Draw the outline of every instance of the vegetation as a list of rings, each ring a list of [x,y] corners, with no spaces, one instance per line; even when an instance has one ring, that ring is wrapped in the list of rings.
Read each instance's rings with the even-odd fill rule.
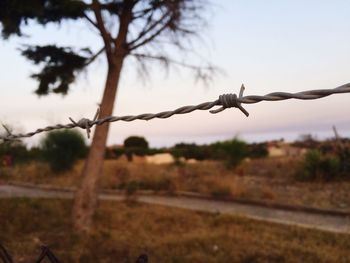
[[[190,144],[186,143],[179,143],[170,149],[170,151],[175,158],[178,159],[182,157],[186,159],[190,159],[203,160],[208,159],[212,156],[211,155],[210,147],[206,145],[197,145],[193,143]]]
[[[34,151],[28,151],[25,145],[21,142],[6,142],[0,144],[0,159],[6,158],[6,156],[8,156],[12,165],[27,162],[32,158],[37,156],[36,155]]]
[[[212,144],[206,145],[187,144],[185,143],[176,144],[170,151],[175,158],[183,157],[187,159],[206,160],[219,160],[223,161],[228,168],[233,168],[239,165],[243,159],[248,157],[255,158],[261,158],[266,157],[268,153],[266,144],[253,144],[249,145],[243,141],[237,138],[233,138],[233,139],[221,142],[217,142]]]
[[[196,192],[217,198],[241,198],[253,200],[265,200],[284,204],[308,206],[327,209],[339,209],[349,211],[350,205],[350,194],[348,190],[350,186],[349,173],[349,153],[346,146],[339,154],[334,147],[334,141],[323,141],[316,152],[316,156],[309,157],[308,165],[304,165],[304,155],[289,157],[269,158],[247,158],[235,168],[227,169],[224,161],[225,154],[219,155],[223,142],[209,145],[179,144],[176,149],[189,153],[188,149],[206,149],[206,156],[212,158],[216,155],[216,160],[204,160],[196,162],[186,162],[180,161],[181,165],[172,164],[166,165],[147,164],[141,158],[133,162],[126,162],[125,158],[116,159],[115,155],[104,162],[103,175],[100,186],[106,189],[118,189],[133,193],[139,190],[149,190],[170,193],[178,191]],[[15,162],[12,167],[0,167],[0,180],[27,182],[69,187],[79,187],[79,175],[83,168],[83,162],[79,161],[69,170],[61,173],[60,176],[53,176],[48,165],[38,159],[42,154],[42,149],[29,149],[27,154],[32,154],[36,157],[27,162]],[[148,154],[161,151],[168,152],[170,149],[149,149]],[[316,171],[317,177],[310,178],[308,173],[301,172],[310,171]],[[248,157],[251,157],[251,152],[252,145],[247,145],[248,151]],[[115,149],[121,154],[125,153],[124,148]],[[299,168],[298,178],[295,174]],[[344,145],[349,144],[345,140]],[[215,151],[214,145],[218,146]],[[321,171],[331,171],[326,173]],[[333,175],[335,170],[337,174]]]
[[[132,155],[135,154],[141,156],[145,155],[148,153],[149,149],[147,140],[143,137],[137,136],[130,136],[124,140],[124,149],[129,161],[133,160],[132,159]]]
[[[124,147],[127,148],[137,148],[148,149],[148,144],[147,140],[143,137],[137,136],[130,136],[124,140]]]
[[[217,156],[217,158],[223,159],[227,168],[235,168],[244,158],[248,157],[248,147],[246,143],[236,138],[234,138],[234,139],[214,144],[214,148],[216,152]]]
[[[40,245],[48,244],[60,262],[82,262],[86,263],[107,262],[127,262],[134,263],[140,254],[147,254],[150,262],[172,263],[177,262],[204,262],[208,263],[221,262],[244,263],[251,262],[272,263],[282,262],[291,263],[304,262],[313,263],[350,262],[350,236],[345,234],[336,234],[263,222],[225,215],[201,213],[153,205],[147,205],[130,202],[109,202],[103,201],[97,211],[93,229],[89,236],[79,237],[73,233],[70,218],[71,201],[65,200],[46,200],[13,199],[9,200],[0,200],[0,223],[1,243],[7,247],[15,262],[34,262],[40,252]]]
[[[336,152],[330,152],[318,150],[311,150],[306,153],[302,166],[296,173],[296,178],[303,181],[332,181],[342,179],[350,178],[350,148],[346,147]]]
[[[84,139],[80,132],[73,130],[61,130],[57,131],[48,132],[42,141],[42,150],[44,158],[49,164],[53,172],[61,172],[66,171],[72,168],[75,162],[79,159],[85,157],[87,151],[87,147]]]
[[[253,143],[248,145],[248,154],[250,158],[265,158],[268,156],[268,152],[267,145],[266,143]]]
[[[128,162],[123,158],[116,160],[105,160],[101,185],[102,189],[122,189],[132,193],[138,190],[152,190],[166,193],[180,191],[194,192],[217,198],[228,197],[249,199],[250,200],[271,201],[283,204],[308,206],[317,208],[350,210],[350,180],[324,181],[311,183],[296,181],[295,176],[295,171],[299,167],[302,157],[296,158],[273,158],[253,159],[242,162],[236,169],[227,169],[221,161],[203,161],[192,164],[184,163],[180,166],[176,165],[159,165],[136,162]],[[17,165],[13,167],[0,167],[0,180],[16,181],[67,187],[77,187],[79,183],[79,176],[83,167],[83,161],[78,161],[71,170],[62,173],[58,176],[52,176],[49,166],[45,163],[35,162]]]
[[[227,164],[228,167],[233,167],[238,165],[245,157],[258,158],[266,157],[267,153],[267,147],[265,143],[255,144],[248,144],[235,138],[231,140],[213,143],[206,145],[198,145],[194,143],[177,143],[173,148],[165,149],[149,148],[147,140],[143,137],[139,136],[131,136],[125,139],[123,147],[110,149],[108,148],[105,153],[105,159],[115,159],[125,155],[130,156],[134,154],[139,156],[148,155],[159,153],[170,152],[178,161],[180,158],[193,159],[201,161],[206,160],[220,160]],[[40,161],[45,160],[54,162],[58,158],[54,157],[50,158],[51,152],[49,156],[44,142],[40,147],[34,147],[28,150],[25,145],[26,144],[15,142],[17,143],[7,143],[0,145],[0,158],[5,155],[9,155],[14,156],[16,162]],[[59,149],[56,149],[56,155],[63,156],[64,148],[70,146],[64,146]],[[79,158],[84,155],[84,150],[83,141],[80,141],[81,146],[76,145],[77,147],[82,148],[82,153],[78,154]],[[65,132],[58,131],[57,135],[62,134],[59,136],[70,136]],[[55,165],[51,165],[55,171],[59,170],[59,164]],[[76,136],[72,135],[72,139],[75,138],[79,141],[81,138],[80,134]],[[69,144],[62,137],[61,142],[56,143]],[[231,161],[235,163],[234,165],[230,166]],[[70,153],[66,155],[68,159]],[[63,161],[65,160],[59,160],[57,162]]]

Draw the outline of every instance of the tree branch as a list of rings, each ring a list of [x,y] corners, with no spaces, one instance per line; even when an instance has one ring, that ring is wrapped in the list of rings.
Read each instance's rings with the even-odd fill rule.
[[[100,30],[97,24],[98,23],[96,23],[86,14],[84,14],[84,18],[97,29]]]
[[[115,51],[118,52],[124,53],[124,51],[126,55],[127,50],[126,47],[126,43],[127,35],[129,30],[129,26],[133,18],[132,14],[132,10],[135,4],[135,2],[131,0],[124,0],[123,10],[120,16],[120,24],[118,33],[116,38],[114,42],[116,49]]]
[[[102,47],[98,52],[91,57],[89,59],[85,64],[85,66],[87,66],[91,64],[91,63],[95,61],[98,56],[103,53],[104,50],[105,52],[105,47]]]
[[[151,8],[145,8],[147,9],[140,10],[136,12],[133,13],[133,19],[135,20],[141,18],[142,18],[150,12],[151,12],[155,9]]]
[[[163,31],[167,29],[171,21],[171,19],[168,20],[168,21],[152,34],[138,43],[134,43],[134,45],[130,45],[129,48],[130,51],[134,50],[150,42],[156,37],[162,33]]]
[[[92,7],[93,10],[95,15],[96,21],[96,25],[100,32],[103,39],[107,55],[107,61],[108,59],[109,63],[113,53],[113,49],[111,44],[112,40],[110,35],[109,32],[107,32],[102,16],[101,11],[100,4],[97,0],[93,0]]]
[[[166,12],[163,16],[153,23],[151,23],[147,28],[147,24],[148,24],[147,22],[145,27],[144,27],[136,38],[128,43],[128,46],[131,46],[141,39],[155,28],[160,24],[162,23],[164,19],[168,16],[170,12]]]
[[[147,54],[135,53],[130,53],[129,55],[136,57],[138,59],[146,59],[157,60],[166,64],[174,64],[187,68],[195,70],[199,69],[206,70],[216,70],[216,68],[212,66],[202,67],[204,66],[198,66],[179,61],[172,59],[167,56]]]
[[[170,64],[177,65],[188,69],[194,71],[195,80],[198,81],[198,80],[202,81],[205,85],[209,85],[212,81],[215,74],[219,73],[223,73],[222,70],[216,67],[209,64],[206,66],[199,66],[172,59],[167,55],[158,55],[148,54],[134,53],[130,53],[130,55],[136,58],[141,66],[142,74],[149,75],[149,69],[143,61],[146,59],[152,60],[156,60],[163,64],[166,69],[168,69]]]

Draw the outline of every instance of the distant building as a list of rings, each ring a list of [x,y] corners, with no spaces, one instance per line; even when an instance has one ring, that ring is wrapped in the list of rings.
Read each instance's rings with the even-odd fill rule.
[[[268,156],[271,157],[294,157],[298,156],[303,155],[305,154],[307,150],[306,149],[293,146],[287,143],[282,140],[278,141],[273,141],[269,142],[267,147],[268,151]]]
[[[175,160],[173,156],[169,153],[160,153],[158,154],[157,154],[149,156],[145,156],[146,162],[152,164],[169,164],[174,163]]]

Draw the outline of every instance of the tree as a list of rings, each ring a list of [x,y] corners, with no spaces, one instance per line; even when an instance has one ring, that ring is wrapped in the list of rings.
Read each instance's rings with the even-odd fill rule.
[[[127,157],[128,161],[132,161],[132,158],[133,154],[140,155],[138,156],[143,156],[148,153],[148,143],[144,137],[134,136],[130,136],[124,140],[124,147],[125,153]]]
[[[51,168],[54,172],[62,172],[71,169],[76,161],[80,158],[85,157],[87,149],[84,138],[81,133],[75,130],[60,130],[50,132],[43,138],[42,143],[42,149],[44,158],[49,164]]]
[[[191,40],[204,25],[203,11],[207,4],[206,0],[94,0],[90,1],[74,0],[31,0],[29,5],[27,1],[9,0],[0,0],[0,22],[2,26],[2,35],[5,40],[13,35],[22,36],[22,29],[30,22],[40,24],[44,26],[50,23],[60,23],[67,20],[84,20],[95,28],[98,37],[102,37],[103,45],[97,52],[93,52],[87,47],[76,49],[72,47],[59,47],[55,45],[39,46],[29,46],[22,48],[22,54],[36,65],[42,66],[41,71],[31,76],[39,82],[36,94],[45,95],[52,92],[66,94],[79,73],[95,60],[100,54],[104,54],[108,65],[106,81],[100,108],[100,117],[111,116],[122,69],[127,57],[135,60],[143,73],[147,74],[149,62],[157,61],[166,67],[170,65],[180,65],[194,71],[195,76],[206,81],[210,78],[213,69],[210,65],[206,66],[194,66],[175,59],[173,55],[183,51],[187,53],[191,44]],[[75,196],[73,211],[73,221],[75,228],[79,231],[88,231],[91,225],[93,216],[97,203],[97,195],[109,127],[109,123],[96,127],[88,156],[83,169],[81,184]]]
[[[148,149],[148,144],[147,140],[143,137],[135,136],[130,136],[124,140],[124,147],[127,148],[132,148],[136,147],[139,148]]]

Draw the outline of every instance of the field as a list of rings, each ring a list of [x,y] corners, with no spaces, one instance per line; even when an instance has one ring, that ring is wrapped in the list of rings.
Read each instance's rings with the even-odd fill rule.
[[[55,200],[44,200],[12,199],[10,200],[0,200],[0,238],[13,256],[16,262],[34,262],[40,252],[40,244],[47,244],[62,262],[134,262],[140,254],[145,253],[149,256],[150,262],[239,262],[243,263],[268,262],[350,262],[350,235],[336,234],[260,222],[243,218],[216,214],[209,214],[147,205],[131,202],[101,202],[95,220],[94,230],[89,237],[79,237],[72,234],[70,218],[71,201]]]
[[[117,189],[124,190],[130,193],[140,190],[152,190],[158,192],[173,193],[177,191],[195,192],[211,196],[215,198],[237,198],[271,202],[283,204],[304,206],[339,210],[350,211],[350,181],[318,182],[299,182],[295,180],[295,172],[300,163],[300,159],[294,158],[265,158],[246,161],[235,169],[227,170],[221,162],[205,161],[193,164],[171,165],[157,165],[128,162],[124,160],[105,160],[102,181],[103,189]],[[16,166],[12,168],[0,168],[0,180],[46,184],[57,186],[72,187],[78,186],[80,173],[83,164],[80,160],[71,171],[60,174],[53,174],[45,163],[34,163]]]

